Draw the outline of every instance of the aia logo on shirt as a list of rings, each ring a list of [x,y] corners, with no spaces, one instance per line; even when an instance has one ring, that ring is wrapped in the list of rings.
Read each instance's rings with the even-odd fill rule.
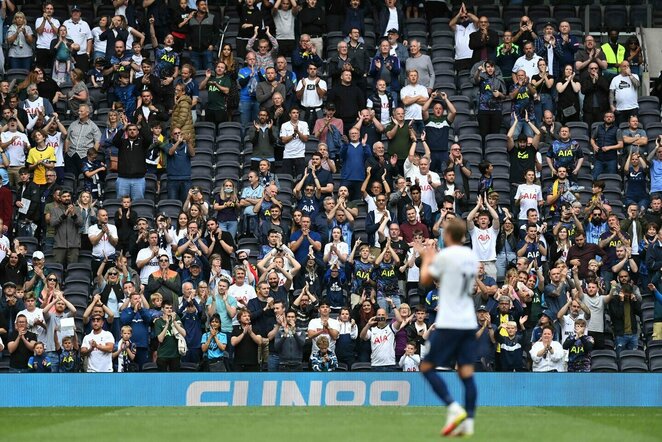
[[[482,233],[477,236],[477,239],[482,242],[486,242],[491,240],[491,235],[487,233]]]

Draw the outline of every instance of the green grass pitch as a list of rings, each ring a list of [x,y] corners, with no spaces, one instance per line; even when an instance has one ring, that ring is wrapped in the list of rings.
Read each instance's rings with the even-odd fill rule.
[[[1,440],[8,441],[192,441],[339,442],[411,442],[440,440],[439,431],[446,411],[440,407],[279,407],[157,407],[105,408],[26,408],[0,409]],[[476,434],[469,440],[494,442],[509,441],[561,442],[566,441],[597,441],[642,442],[662,440],[662,408],[622,408],[480,407],[476,419]]]

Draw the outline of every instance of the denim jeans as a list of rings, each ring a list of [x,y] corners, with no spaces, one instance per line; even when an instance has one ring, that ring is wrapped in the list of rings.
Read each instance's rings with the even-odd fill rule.
[[[371,366],[371,371],[378,372],[389,372],[396,371],[396,365],[388,365],[386,366]]]
[[[174,180],[168,179],[167,184],[167,189],[168,199],[175,199],[183,202],[187,199],[188,192],[191,186],[191,180]]]
[[[213,55],[212,51],[206,50],[202,51],[190,51],[189,56],[194,66],[197,71],[209,69],[212,69],[212,65]]]
[[[9,69],[24,69],[30,71],[32,64],[32,57],[9,57]]]
[[[542,121],[545,111],[548,110],[554,113],[554,102],[552,98],[551,94],[540,94],[540,101],[535,102],[534,106],[535,116],[537,121]]]
[[[615,349],[618,356],[622,350],[632,350],[637,349],[638,345],[638,334],[626,334],[624,335],[615,337],[615,344],[616,348]]]
[[[600,174],[606,173],[613,174],[617,173],[617,159],[606,161],[596,159],[594,162],[594,167],[592,173],[593,179],[597,180]]]
[[[54,373],[58,373],[59,371],[59,355],[58,353],[53,351],[54,352],[46,352],[45,354],[48,358],[51,363],[51,372]]]
[[[220,228],[225,231],[229,232],[232,236],[235,239],[236,235],[238,227],[238,222],[236,221],[223,221],[218,223]]]
[[[270,352],[268,359],[267,365],[269,373],[270,372],[275,372],[279,371],[280,356],[276,354],[274,354]]]
[[[254,98],[249,101],[239,101],[240,121],[242,126],[242,130],[244,134],[250,126],[257,118],[257,114],[259,109],[259,104]]]
[[[534,132],[526,121],[522,120],[518,120],[515,130],[513,134],[513,140],[517,140],[522,132],[528,138],[534,138]],[[535,123],[532,119],[531,121],[535,124]]]
[[[395,294],[391,296],[394,306],[392,309],[390,305],[384,296],[379,296],[382,294],[378,294],[377,299],[377,303],[380,308],[386,310],[389,314],[392,310],[400,308],[401,300],[399,294]]]
[[[507,252],[503,251],[497,255],[496,263],[497,273],[497,281],[503,281],[505,277],[506,271],[510,262],[515,262],[517,258],[517,254],[514,252]]]
[[[116,184],[116,193],[118,197],[129,195],[133,201],[144,198],[145,190],[145,178],[124,178],[118,177]]]
[[[627,197],[625,197],[624,206],[626,207],[630,205],[631,204],[637,204],[639,210],[644,209],[648,207],[650,201],[648,197],[643,198],[637,201]]]

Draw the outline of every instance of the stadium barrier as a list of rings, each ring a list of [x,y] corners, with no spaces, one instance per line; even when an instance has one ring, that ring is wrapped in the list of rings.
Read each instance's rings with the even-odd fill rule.
[[[150,373],[102,374],[1,374],[0,382],[4,390],[0,400],[0,407],[191,406],[434,406],[441,404],[420,374],[416,373],[305,373],[187,373],[165,374]],[[589,406],[662,407],[662,374],[587,374],[481,373],[476,375],[480,406]],[[461,387],[455,373],[441,373],[455,397],[461,398]]]

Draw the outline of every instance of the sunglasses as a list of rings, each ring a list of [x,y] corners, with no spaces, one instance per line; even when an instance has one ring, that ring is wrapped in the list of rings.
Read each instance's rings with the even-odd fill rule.
[[[119,274],[116,272],[109,272],[108,275],[111,276],[116,276]]]
[[[48,281],[57,281],[57,278],[47,278]]]

